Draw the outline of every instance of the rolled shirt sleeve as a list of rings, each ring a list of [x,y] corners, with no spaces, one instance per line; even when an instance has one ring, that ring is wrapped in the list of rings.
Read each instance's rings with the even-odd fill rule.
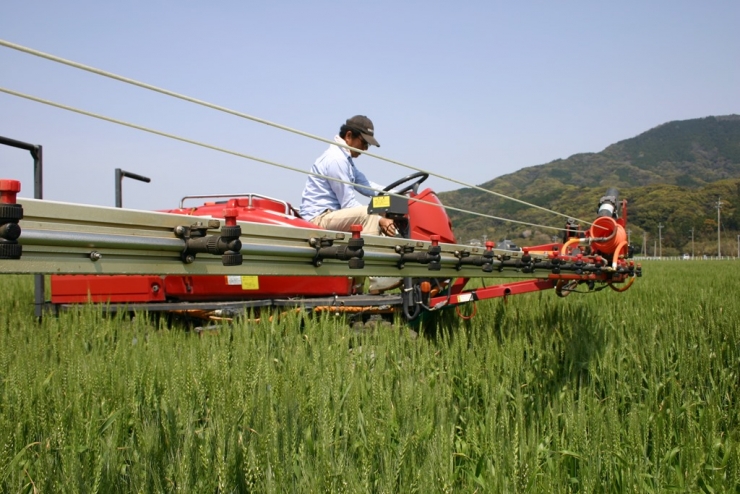
[[[359,187],[355,186],[354,189],[361,194],[368,197],[372,197],[376,195],[382,190],[384,186],[368,180],[364,174],[355,167],[353,166],[355,177],[354,183],[365,187]],[[371,189],[365,188],[370,187]]]

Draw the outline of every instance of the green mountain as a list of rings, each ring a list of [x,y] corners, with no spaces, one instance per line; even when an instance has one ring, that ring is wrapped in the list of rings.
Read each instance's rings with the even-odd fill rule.
[[[541,165],[526,168],[484,183],[480,187],[586,221],[593,220],[599,199],[610,186],[620,189],[620,198],[628,199],[628,228],[639,251],[645,232],[650,253],[661,224],[663,255],[676,254],[690,249],[692,228],[696,253],[717,254],[717,201],[721,199],[720,226],[727,243],[722,246],[723,253],[737,253],[736,233],[740,227],[740,115],[725,116],[668,122],[632,138],[617,142],[598,153],[583,153]],[[443,204],[509,219],[561,228],[565,218],[475,189],[466,188],[439,194]],[[521,245],[543,243],[560,232],[545,228],[483,218],[451,211],[450,216],[459,240],[463,243],[486,236],[491,239],[511,238]]]

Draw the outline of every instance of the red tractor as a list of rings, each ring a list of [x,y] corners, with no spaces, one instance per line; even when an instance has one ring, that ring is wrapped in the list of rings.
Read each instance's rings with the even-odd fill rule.
[[[401,292],[376,295],[365,294],[354,276],[256,276],[110,275],[52,275],[51,280],[52,303],[59,306],[89,302],[106,303],[109,310],[173,310],[203,317],[228,317],[249,310],[256,312],[266,307],[349,313],[366,318],[373,314],[401,313],[408,320],[415,320],[423,313],[474,302],[478,300],[555,288],[559,296],[565,296],[581,285],[592,291],[597,283],[623,292],[641,273],[640,266],[628,260],[632,253],[625,239],[626,201],[621,202],[622,215],[620,219],[616,190],[610,189],[600,202],[598,218],[587,232],[581,232],[572,227],[566,230],[563,242],[508,251],[499,249],[490,241],[484,248],[460,248],[454,251],[458,266],[480,266],[481,272],[490,277],[505,270],[516,270],[525,280],[500,284],[473,290],[465,290],[468,278],[440,278],[434,276],[435,245],[456,243],[450,221],[436,194],[431,189],[417,190],[428,174],[419,172],[388,185],[387,191],[403,185],[397,194],[406,194],[407,200],[391,194],[376,196],[371,203],[370,211],[394,218],[405,239],[433,242],[428,251],[413,253],[413,248],[398,246],[399,268],[408,260],[430,264],[430,276],[425,278],[405,278]],[[178,208],[163,212],[197,217],[224,218],[227,210],[237,221],[317,229],[313,224],[302,219],[292,205],[284,201],[250,193],[250,194],[184,197]],[[198,206],[185,206],[194,199],[206,200]]]

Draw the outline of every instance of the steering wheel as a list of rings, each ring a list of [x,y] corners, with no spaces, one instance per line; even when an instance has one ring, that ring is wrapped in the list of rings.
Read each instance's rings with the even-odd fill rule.
[[[414,193],[417,193],[419,185],[425,181],[429,177],[429,173],[423,172],[416,172],[416,173],[409,175],[394,182],[385,187],[383,191],[387,192],[402,184],[415,179],[419,179],[410,184],[394,193],[401,195],[405,194],[413,190]]]

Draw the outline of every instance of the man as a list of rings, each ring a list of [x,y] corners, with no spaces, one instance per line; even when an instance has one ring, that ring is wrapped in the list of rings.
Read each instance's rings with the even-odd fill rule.
[[[303,191],[300,212],[303,218],[324,229],[344,231],[349,231],[352,224],[361,224],[365,234],[393,236],[397,234],[393,220],[367,213],[367,206],[362,205],[357,201],[355,192],[371,197],[384,187],[368,180],[364,174],[356,168],[353,159],[361,156],[358,151],[348,150],[340,146],[332,145],[317,159],[311,169],[311,173],[339,179],[356,185],[349,185],[313,175],[309,176]],[[367,150],[369,145],[380,146],[374,135],[374,127],[370,119],[361,114],[348,119],[340,128],[339,135],[335,136],[335,141],[362,150]]]
[[[341,183],[318,176],[310,175],[303,190],[300,213],[303,218],[322,228],[332,230],[349,231],[352,224],[361,224],[364,234],[394,236],[398,233],[393,220],[378,215],[368,214],[367,207],[357,201],[355,191],[372,198],[384,187],[366,179],[365,175],[355,167],[353,159],[360,157],[360,152],[346,149],[340,146],[331,145],[316,161],[311,168],[311,173],[339,179],[348,183]],[[369,145],[380,146],[374,135],[374,126],[370,119],[362,115],[357,115],[347,120],[341,127],[334,141],[362,150],[367,150]],[[402,282],[402,278],[370,277],[369,293],[379,293],[399,286]],[[364,278],[355,278],[361,292]]]

